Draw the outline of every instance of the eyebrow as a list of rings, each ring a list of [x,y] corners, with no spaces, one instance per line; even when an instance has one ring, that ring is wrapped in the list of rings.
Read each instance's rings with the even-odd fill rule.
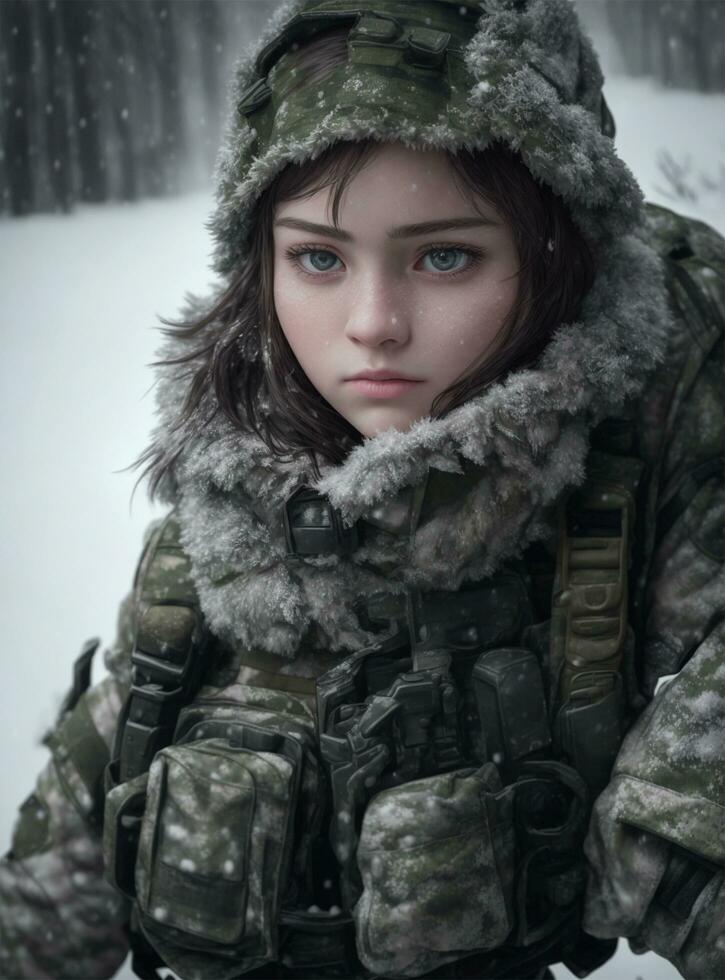
[[[485,226],[494,227],[500,223],[484,216],[447,219],[436,221],[430,221],[398,226],[387,230],[387,237],[395,240],[419,236],[454,229],[462,229]],[[342,241],[349,242],[353,240],[353,236],[348,232],[336,227],[293,218],[280,218],[275,223],[275,227],[287,227],[312,233],[324,235]]]

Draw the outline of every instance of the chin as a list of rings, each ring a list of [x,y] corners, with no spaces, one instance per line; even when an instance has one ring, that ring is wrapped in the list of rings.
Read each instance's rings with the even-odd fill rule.
[[[356,426],[363,436],[367,438],[371,438],[383,432],[393,429],[399,432],[406,432],[416,420],[415,418],[405,418],[395,417],[373,422],[361,423]]]

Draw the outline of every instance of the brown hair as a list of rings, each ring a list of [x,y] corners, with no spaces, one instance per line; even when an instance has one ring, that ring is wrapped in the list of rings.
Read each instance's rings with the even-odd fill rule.
[[[315,477],[319,477],[319,459],[338,465],[364,437],[315,390],[291,350],[276,316],[273,299],[273,219],[277,203],[309,196],[324,188],[330,188],[332,221],[337,226],[341,199],[347,186],[370,159],[380,144],[370,140],[336,143],[315,160],[286,167],[259,198],[252,217],[248,258],[217,303],[202,318],[182,323],[162,319],[165,333],[190,345],[186,354],[156,362],[154,366],[189,365],[190,382],[182,409],[172,428],[177,431],[202,411],[203,396],[212,389],[215,397],[214,414],[220,409],[239,430],[255,432],[276,456],[287,459],[307,455]],[[517,299],[502,327],[496,349],[468,367],[463,375],[436,397],[430,415],[441,418],[511,372],[535,361],[558,325],[575,320],[594,277],[592,253],[562,203],[546,185],[538,185],[516,152],[496,143],[482,151],[447,153],[456,182],[475,206],[482,197],[512,226],[520,263]],[[346,56],[339,30],[319,37],[298,52],[300,76],[306,67],[319,72],[320,52],[327,72]],[[149,474],[152,499],[184,449],[183,442],[171,453],[161,444],[152,443],[132,465],[148,464],[138,480]]]

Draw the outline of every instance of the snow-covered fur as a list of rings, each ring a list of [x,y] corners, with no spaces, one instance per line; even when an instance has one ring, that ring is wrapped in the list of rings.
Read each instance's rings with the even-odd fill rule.
[[[518,151],[533,174],[563,198],[593,251],[598,273],[579,322],[560,326],[535,369],[520,370],[439,420],[421,418],[406,432],[388,430],[364,441],[338,466],[324,465],[317,485],[305,462],[281,463],[257,437],[238,432],[221,412],[205,427],[193,419],[182,429],[172,430],[188,384],[188,369],[159,368],[157,441],[171,450],[182,450],[163,495],[177,507],[202,607],[212,629],[230,642],[294,659],[304,637],[326,650],[353,651],[373,639],[360,625],[354,606],[360,596],[406,589],[458,589],[463,582],[483,578],[551,529],[553,506],[564,490],[583,482],[590,428],[640,392],[662,353],[668,321],[660,263],[644,238],[640,189],[599,126],[601,75],[594,54],[567,0],[531,0],[523,12],[504,0],[488,3],[465,54],[471,78],[466,145],[479,148],[499,139]],[[338,139],[398,139],[410,146],[448,148],[462,145],[461,133],[445,126],[424,129],[381,113],[363,100],[353,113],[326,112],[304,140],[276,141],[255,157],[249,156],[254,134],[247,121],[234,114],[219,168],[218,206],[212,219],[218,271],[223,280],[243,258],[247,220],[260,193],[288,162],[312,159]],[[438,511],[410,537],[376,534],[349,557],[287,558],[282,517],[284,500],[299,484],[315,485],[351,523],[421,482],[430,468],[459,473],[473,465],[481,467],[480,480]],[[278,14],[262,45],[306,2],[295,0]],[[251,81],[254,50],[237,71],[237,96]],[[180,354],[179,341],[171,340],[159,351],[162,357]],[[183,314],[200,313],[208,304],[196,300]],[[212,396],[209,392],[199,418],[206,417]]]

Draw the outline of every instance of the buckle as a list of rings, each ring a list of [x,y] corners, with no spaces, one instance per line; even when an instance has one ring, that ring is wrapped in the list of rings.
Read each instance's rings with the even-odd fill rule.
[[[286,499],[283,513],[285,537],[288,556],[300,557],[306,555],[316,555],[331,554],[346,555],[355,550],[359,542],[359,532],[354,524],[350,529],[344,526],[340,514],[331,504],[328,499],[310,487],[300,486]]]
[[[143,686],[144,682],[159,685],[164,688],[183,686],[190,673],[194,660],[195,641],[199,635],[197,611],[193,607],[174,604],[152,604],[144,611],[139,619],[132,659],[134,670],[134,684]]]
[[[559,851],[570,855],[581,843],[585,834],[589,811],[589,793],[586,783],[572,767],[554,760],[528,760],[521,765],[519,777],[514,784],[515,794],[515,822],[518,842],[525,852],[542,849]]]
[[[170,690],[164,690],[160,684],[147,683],[142,685],[134,684],[131,688],[128,703],[128,715],[123,730],[120,757],[120,777],[122,781],[130,779],[146,771],[157,751],[167,743],[176,721],[179,703],[185,691],[180,687]]]

